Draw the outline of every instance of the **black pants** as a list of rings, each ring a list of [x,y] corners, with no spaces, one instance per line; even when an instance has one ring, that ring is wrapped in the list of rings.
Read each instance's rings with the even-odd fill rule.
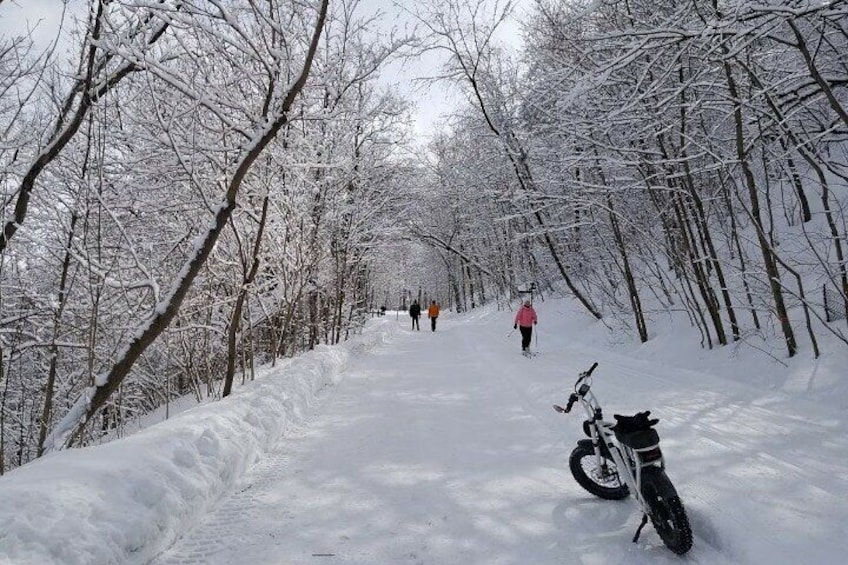
[[[532,326],[524,327],[526,326],[518,326],[521,333],[522,339],[522,350],[526,349],[530,346],[532,334],[533,329]]]
[[[414,330],[416,329],[420,331],[419,318],[418,316],[412,316],[412,329]]]
[[[436,323],[437,317],[432,317],[430,318],[431,322],[431,330],[434,331],[435,331],[436,327]]]

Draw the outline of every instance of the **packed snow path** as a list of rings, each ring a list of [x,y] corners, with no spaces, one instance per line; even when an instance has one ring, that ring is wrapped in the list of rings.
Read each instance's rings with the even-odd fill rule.
[[[609,347],[574,346],[575,327],[553,332],[542,325],[541,355],[529,360],[520,356],[518,333],[508,338],[509,315],[498,313],[458,319],[440,318],[438,331],[408,332],[408,318],[385,318],[381,323],[398,325],[394,342],[354,358],[339,386],[328,388],[310,419],[289,434],[244,476],[239,487],[153,563],[164,564],[496,564],[546,564],[679,563],[649,525],[637,545],[630,542],[640,519],[633,501],[608,502],[592,497],[572,481],[566,458],[580,434],[581,415],[561,416],[550,409],[553,402],[564,402],[576,374],[597,359],[595,390],[609,415],[651,408],[662,420],[659,427],[671,476],[687,508],[696,540],[686,563],[829,563],[843,560],[846,547],[848,477],[843,416],[808,405],[799,410],[786,394],[771,394],[702,373],[684,371],[616,354]]]

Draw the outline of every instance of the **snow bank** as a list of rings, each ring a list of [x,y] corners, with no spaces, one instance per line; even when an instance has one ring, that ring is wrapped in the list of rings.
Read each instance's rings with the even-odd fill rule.
[[[389,325],[375,322],[365,334],[337,347],[322,346],[277,368],[222,401],[197,407],[129,437],[99,446],[56,453],[24,466],[0,478],[0,563],[47,565],[51,563],[72,564],[143,563],[154,557],[235,486],[243,473],[283,436],[290,424],[303,420],[322,389],[339,383],[350,354],[371,348],[385,340]]]

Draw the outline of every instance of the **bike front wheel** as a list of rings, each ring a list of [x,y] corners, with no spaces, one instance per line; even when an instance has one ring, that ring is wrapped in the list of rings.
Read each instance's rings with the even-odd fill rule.
[[[643,471],[642,480],[642,492],[650,511],[650,519],[655,529],[666,546],[676,554],[682,555],[689,551],[693,544],[691,527],[683,505],[671,481],[661,469]]]
[[[615,462],[609,458],[601,457],[600,464],[592,446],[579,444],[571,453],[569,461],[569,466],[572,474],[579,485],[592,494],[603,499],[616,500],[626,498],[629,494],[629,489],[619,475]]]

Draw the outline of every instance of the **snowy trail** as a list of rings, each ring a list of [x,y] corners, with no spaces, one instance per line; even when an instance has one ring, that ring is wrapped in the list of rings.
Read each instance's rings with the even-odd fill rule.
[[[158,563],[335,563],[560,563],[569,552],[551,520],[568,479],[553,463],[561,463],[563,451],[552,443],[556,438],[516,399],[511,382],[490,377],[485,352],[473,351],[472,340],[446,323],[434,334],[428,331],[403,335],[390,351],[364,357],[352,367],[344,382],[320,408],[320,414],[296,436],[287,438],[267,463],[251,473],[243,490],[233,495],[198,528],[162,556]]]
[[[791,398],[697,372],[664,367],[661,363],[634,359],[601,346],[575,346],[566,332],[543,333],[541,355],[530,360],[520,357],[516,335],[507,340],[507,314],[494,314],[440,320],[439,331],[409,332],[401,319],[394,343],[352,361],[344,380],[327,394],[309,421],[288,436],[244,477],[238,489],[155,561],[156,565],[205,563],[296,564],[328,563],[535,564],[679,563],[648,526],[638,544],[629,542],[640,519],[634,503],[601,501],[581,490],[567,471],[567,457],[580,433],[580,417],[555,415],[550,404],[562,401],[577,372],[599,359],[595,388],[609,415],[651,408],[662,419],[660,427],[671,476],[689,512],[696,538],[686,563],[828,563],[847,549],[845,538],[848,442],[841,431],[844,418],[823,408],[793,402]]]

